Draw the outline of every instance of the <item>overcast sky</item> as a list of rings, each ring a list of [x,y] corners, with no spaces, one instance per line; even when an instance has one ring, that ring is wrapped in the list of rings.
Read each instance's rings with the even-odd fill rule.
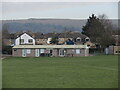
[[[118,2],[120,0],[2,0],[0,1],[7,2]]]
[[[13,19],[19,19],[36,18],[53,18],[70,19],[87,19],[92,13],[96,15],[103,14],[105,14],[109,17],[107,18],[117,19],[118,17],[118,3],[116,2],[23,2],[3,2],[2,5],[2,19],[8,20]]]

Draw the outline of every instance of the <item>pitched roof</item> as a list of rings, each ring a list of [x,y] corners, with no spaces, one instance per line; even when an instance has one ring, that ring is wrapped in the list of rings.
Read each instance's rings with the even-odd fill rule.
[[[59,36],[61,34],[59,33],[48,33],[44,35],[44,38],[50,38],[48,37],[54,38]]]
[[[24,34],[26,33],[27,34],[33,38],[34,38],[32,33],[24,32],[20,32],[22,33],[17,33],[15,36],[15,38],[19,37]]]
[[[86,38],[87,36],[82,34],[78,32],[67,32],[65,33],[61,33],[59,36],[59,38],[75,38],[80,37],[82,39]]]
[[[44,38],[44,34],[42,33],[41,33],[37,32],[39,33],[34,33],[35,39],[43,39]]]

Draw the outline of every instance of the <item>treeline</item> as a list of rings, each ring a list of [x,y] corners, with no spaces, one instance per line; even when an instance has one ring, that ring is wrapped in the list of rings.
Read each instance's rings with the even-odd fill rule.
[[[81,31],[81,29],[79,25],[73,25],[75,24],[71,22],[72,20],[71,21],[66,23],[65,22],[58,24],[60,23],[56,21],[56,24],[54,21],[54,23],[49,21],[49,23],[45,22],[47,23],[43,22],[45,21],[37,22],[38,21],[34,22],[31,21],[27,22],[22,21],[20,22],[15,21],[7,22],[7,21],[3,23],[2,27],[7,27],[7,28],[10,32],[25,31],[23,30],[28,31],[29,30],[34,32],[49,33],[54,32],[58,32],[58,33],[62,32],[66,30],[67,31],[72,31],[70,30],[75,31]]]

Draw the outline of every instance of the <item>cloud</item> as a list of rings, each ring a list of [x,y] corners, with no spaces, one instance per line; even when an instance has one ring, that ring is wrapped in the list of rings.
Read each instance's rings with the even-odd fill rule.
[[[118,2],[120,0],[2,0],[5,2]]]
[[[80,17],[84,18],[82,17],[87,18],[85,17],[90,15],[90,14],[95,12],[96,13],[101,13],[102,10],[103,14],[105,12],[111,15],[113,15],[109,13],[113,12],[112,13],[114,12],[112,10],[113,8],[115,13],[115,8],[113,7],[117,7],[117,2],[116,4],[112,3],[107,3],[107,2],[105,3],[101,2],[103,3],[97,2],[78,2],[80,3],[72,2],[5,2],[3,3],[2,4],[3,19],[16,18],[21,18],[38,17],[44,17],[48,16],[51,17],[64,18],[62,17],[67,18],[65,17],[72,18],[78,18],[80,15]],[[60,12],[60,16],[59,14]],[[77,16],[78,14],[79,16]]]

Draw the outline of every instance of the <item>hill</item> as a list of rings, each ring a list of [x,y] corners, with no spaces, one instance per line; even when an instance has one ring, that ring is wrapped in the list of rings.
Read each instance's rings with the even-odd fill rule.
[[[13,20],[2,20],[2,25],[5,26],[6,26],[6,27],[9,31],[10,32],[17,32],[22,31],[26,31],[30,30],[28,31],[39,32],[45,33],[56,32],[71,31],[77,31],[81,32],[82,30],[82,26],[85,25],[85,24],[87,20],[83,19],[84,20],[69,19],[41,19],[29,18],[31,19],[27,19]],[[117,20],[111,20],[116,28],[117,25]]]

